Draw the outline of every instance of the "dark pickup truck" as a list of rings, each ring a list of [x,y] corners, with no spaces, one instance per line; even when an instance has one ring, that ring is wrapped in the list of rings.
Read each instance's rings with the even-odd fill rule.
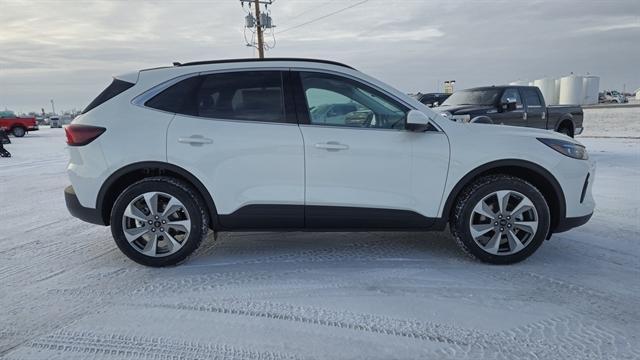
[[[436,109],[452,120],[462,122],[497,124],[528,127],[554,130],[572,137],[581,133],[583,129],[583,111],[579,105],[568,105],[546,106],[543,96],[538,87],[530,86],[491,86],[462,90],[454,93]]]

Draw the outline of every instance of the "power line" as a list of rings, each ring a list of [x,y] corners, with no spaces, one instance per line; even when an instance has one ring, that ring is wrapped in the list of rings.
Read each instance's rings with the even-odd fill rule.
[[[292,20],[302,16],[308,13],[317,9],[318,7],[323,6],[329,3],[334,2],[334,0],[328,0],[324,2],[317,5],[314,5],[313,7],[301,12],[296,14],[296,15],[290,17],[290,20]]]
[[[350,9],[360,5],[369,1],[370,0],[363,0],[361,1],[346,7],[340,9],[330,13],[303,23],[277,32],[277,34],[280,34],[290,30],[296,29],[301,27],[318,21],[334,15],[339,13]]]

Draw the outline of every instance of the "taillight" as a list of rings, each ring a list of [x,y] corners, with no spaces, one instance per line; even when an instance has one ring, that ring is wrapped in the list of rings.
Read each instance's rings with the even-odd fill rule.
[[[65,127],[65,131],[67,139],[67,144],[70,146],[81,146],[86,145],[90,143],[106,131],[106,128],[88,125],[76,124],[72,124]]]

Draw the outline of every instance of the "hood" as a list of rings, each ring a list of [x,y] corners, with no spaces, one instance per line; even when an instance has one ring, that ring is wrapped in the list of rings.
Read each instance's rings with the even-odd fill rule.
[[[447,111],[453,115],[461,115],[473,113],[485,113],[490,110],[495,110],[494,106],[480,105],[444,105],[437,107],[431,109],[441,112]]]
[[[476,136],[498,136],[519,137],[542,138],[548,138],[567,141],[577,144],[584,145],[575,139],[561,133],[552,130],[548,130],[524,127],[503,125],[491,124],[460,123],[460,126],[465,126]]]

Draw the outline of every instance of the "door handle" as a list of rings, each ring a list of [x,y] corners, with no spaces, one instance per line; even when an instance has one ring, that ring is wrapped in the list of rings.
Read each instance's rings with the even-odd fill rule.
[[[209,138],[206,138],[200,135],[192,135],[192,136],[184,138],[179,138],[178,141],[179,143],[183,143],[192,145],[197,146],[205,144],[209,144],[213,143],[213,140]]]
[[[337,143],[339,142],[329,141],[331,142],[323,143],[316,143],[314,146],[319,149],[324,149],[330,151],[334,151],[345,150],[350,149],[348,145]]]

